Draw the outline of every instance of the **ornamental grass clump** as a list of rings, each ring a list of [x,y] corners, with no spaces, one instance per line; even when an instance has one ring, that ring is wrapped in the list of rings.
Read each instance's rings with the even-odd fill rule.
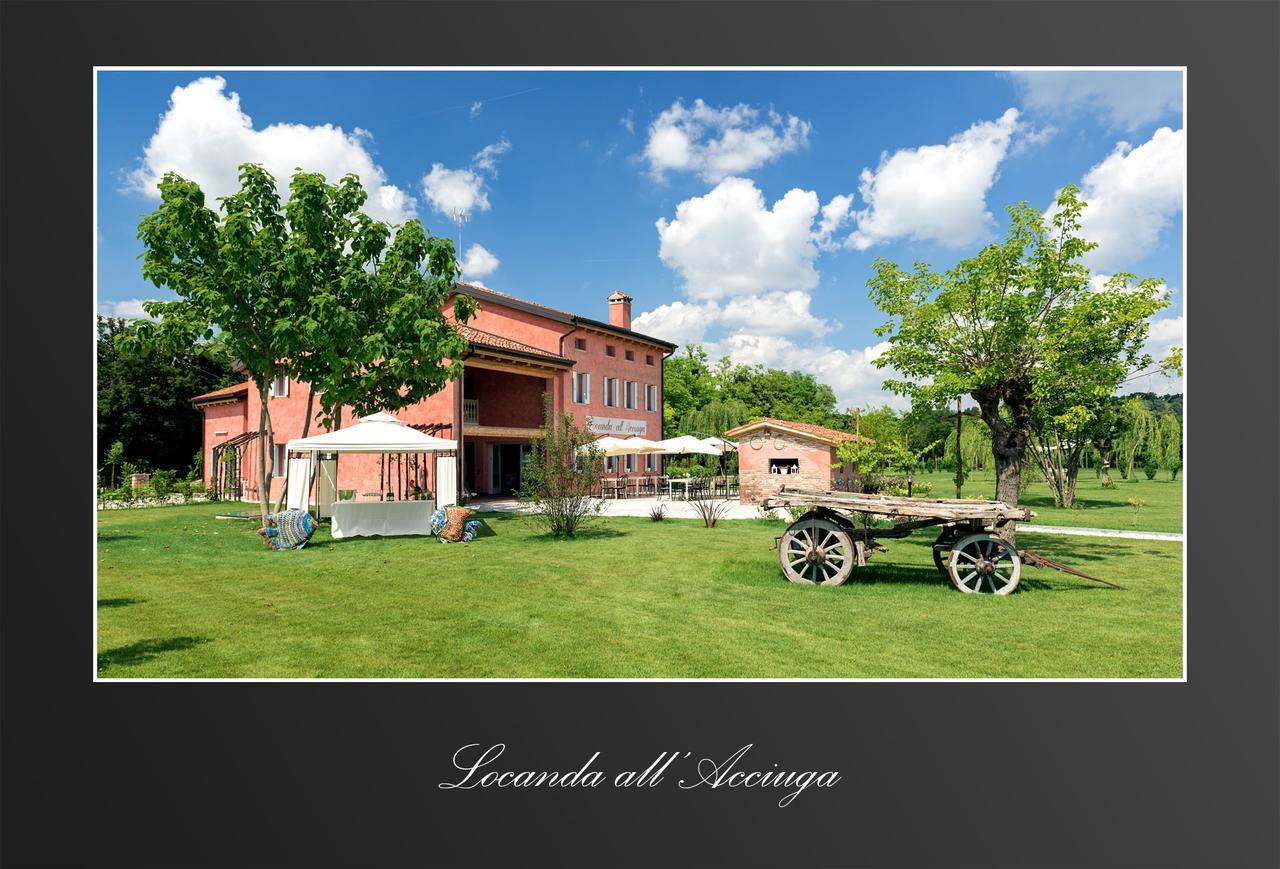
[[[705,528],[714,528],[729,509],[730,501],[726,499],[722,499],[704,495],[690,500],[696,513],[703,520]]]

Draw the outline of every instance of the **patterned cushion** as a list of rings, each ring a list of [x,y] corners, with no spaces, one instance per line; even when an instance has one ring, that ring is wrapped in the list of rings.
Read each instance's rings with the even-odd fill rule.
[[[466,521],[470,518],[472,512],[469,508],[455,506],[446,507],[447,520],[443,529],[439,532],[439,536],[452,542],[461,541]]]
[[[482,526],[481,520],[467,520],[464,525],[460,541],[452,541],[443,536],[438,537],[439,542],[446,544],[453,542],[470,542],[478,533]]]
[[[433,535],[438,535],[445,526],[447,521],[447,510],[443,506],[435,510],[432,515],[430,521],[430,530]]]
[[[258,531],[267,545],[276,550],[296,550],[305,547],[315,532],[317,524],[312,516],[306,511],[292,509],[269,515],[270,525]]]

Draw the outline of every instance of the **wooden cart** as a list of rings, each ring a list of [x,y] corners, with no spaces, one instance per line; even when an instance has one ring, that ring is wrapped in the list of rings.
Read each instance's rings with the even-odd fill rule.
[[[1008,595],[1018,586],[1024,564],[1052,568],[1116,587],[1120,587],[1028,551],[1016,549],[995,532],[1007,523],[1028,520],[1035,515],[1030,509],[1013,507],[999,501],[918,498],[833,491],[785,488],[762,504],[764,508],[805,508],[805,512],[796,518],[777,541],[779,563],[786,578],[795,583],[832,586],[841,585],[878,550],[885,550],[879,539],[905,537],[917,530],[939,526],[941,530],[932,547],[935,566],[958,590],[968,593]],[[874,519],[889,519],[892,527],[874,527]]]

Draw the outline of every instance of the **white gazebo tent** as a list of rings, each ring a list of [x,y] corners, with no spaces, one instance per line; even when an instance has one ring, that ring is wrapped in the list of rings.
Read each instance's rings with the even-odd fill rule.
[[[309,437],[292,439],[287,444],[287,451],[308,453],[300,494],[304,510],[309,505],[310,483],[316,468],[318,453],[389,454],[433,453],[457,450],[457,441],[426,435],[387,413],[375,413],[346,428]],[[405,534],[428,533],[429,517],[437,502],[337,502],[332,505],[333,537],[377,534]],[[442,493],[442,483],[455,484],[453,469],[441,469],[438,462],[435,476],[438,500],[442,505],[454,503],[456,499],[448,490]],[[294,492],[290,491],[290,506],[294,506]]]

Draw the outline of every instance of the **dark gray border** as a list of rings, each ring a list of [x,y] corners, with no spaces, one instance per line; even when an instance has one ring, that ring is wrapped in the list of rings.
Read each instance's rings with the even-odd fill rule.
[[[3,109],[0,287],[0,462],[0,577],[0,738],[3,748],[1,860],[7,865],[186,866],[560,865],[1277,866],[1278,588],[1270,539],[1277,525],[1277,224],[1280,7],[1269,3],[620,4],[5,3],[0,9],[0,105]],[[1186,684],[771,684],[95,685],[89,682],[89,494],[90,332],[90,66],[208,64],[619,64],[1186,65],[1190,68],[1189,323],[1190,681]],[[842,768],[844,786],[781,812],[755,792],[438,792],[457,745],[509,741],[516,761],[550,769],[580,762],[584,750],[635,763],[664,748],[723,754],[748,741],[789,767]],[[977,729],[1008,734],[998,748],[965,748]],[[24,421],[66,418],[67,428],[33,431]]]

